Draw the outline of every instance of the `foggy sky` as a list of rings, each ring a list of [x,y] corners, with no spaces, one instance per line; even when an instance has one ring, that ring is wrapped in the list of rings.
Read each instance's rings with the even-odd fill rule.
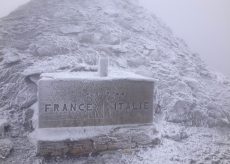
[[[0,17],[2,17],[7,16],[10,12],[14,10],[19,6],[31,0],[0,0]]]
[[[230,0],[139,0],[140,4],[159,17],[173,30],[176,36],[183,38],[192,50],[199,53],[201,56],[211,68],[220,72],[224,73],[230,77],[230,9]],[[8,15],[11,11],[15,9],[20,5],[29,1],[30,0],[0,0],[0,17]]]
[[[221,72],[230,77],[230,9],[230,0],[139,0],[140,4],[156,15],[172,29],[176,36],[183,38],[192,50],[199,53],[200,55],[211,68],[212,69]]]

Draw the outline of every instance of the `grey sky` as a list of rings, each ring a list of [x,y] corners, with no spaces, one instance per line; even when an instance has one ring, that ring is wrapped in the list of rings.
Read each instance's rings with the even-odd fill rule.
[[[178,36],[182,38],[186,41],[193,51],[198,52],[201,56],[212,69],[219,71],[224,73],[230,77],[230,9],[230,0],[139,0],[142,5],[150,11],[162,19],[174,32]],[[0,0],[0,17],[5,16],[15,9],[20,5],[29,1],[30,0]]]
[[[23,4],[24,3],[28,2],[30,0],[0,0],[0,17],[2,17],[8,15],[11,11],[15,10],[18,6]]]
[[[211,68],[227,75],[230,77],[230,9],[230,0],[139,0],[141,4],[163,20],[174,32],[178,36],[184,39],[192,50],[199,53],[201,56]]]

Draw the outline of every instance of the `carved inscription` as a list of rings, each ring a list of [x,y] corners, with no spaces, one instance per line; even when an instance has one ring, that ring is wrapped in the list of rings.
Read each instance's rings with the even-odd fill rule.
[[[70,80],[60,81],[50,79],[52,80],[41,80],[39,83],[39,128],[48,127],[63,127],[86,126],[104,125],[138,123],[147,123],[152,121],[153,109],[153,84],[150,82],[140,82],[123,80],[111,81],[90,81]]]
[[[64,105],[56,104],[44,104],[44,111],[47,112],[74,112],[79,111],[84,112],[91,111],[95,111],[99,108],[96,105],[92,104],[76,104],[70,103],[72,104],[62,104]],[[110,110],[119,111],[123,111],[140,110],[148,110],[149,108],[149,104],[148,102],[144,102],[136,103],[135,102],[129,103],[119,102],[115,102],[112,109],[111,107]]]

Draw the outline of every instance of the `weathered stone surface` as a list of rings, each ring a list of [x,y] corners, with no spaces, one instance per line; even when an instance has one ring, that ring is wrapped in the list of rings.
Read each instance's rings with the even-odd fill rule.
[[[0,139],[0,158],[4,159],[5,158],[9,155],[11,150],[12,150],[13,146],[13,143],[8,139]]]
[[[167,135],[163,136],[166,138],[171,139],[175,141],[179,142],[183,140],[188,138],[189,137],[187,133],[183,131],[180,132],[175,134]]]
[[[77,34],[85,30],[83,29],[85,28],[79,27],[81,26],[71,25],[66,25],[62,27],[60,27],[60,31],[64,34]]]
[[[0,138],[6,137],[5,136],[5,131],[7,126],[9,126],[9,124],[7,120],[5,119],[0,119]]]
[[[79,155],[79,156],[88,154],[94,151],[93,148],[93,143],[92,141],[88,139],[84,140],[79,140],[73,141],[69,140],[57,141],[38,141],[37,148],[38,155],[45,156],[54,156],[71,155]]]
[[[123,78],[118,76],[117,78],[109,77],[83,77],[82,76],[70,78],[68,77],[44,78],[39,81],[39,128],[58,127],[65,127],[88,126],[104,125],[127,124],[150,123],[153,121],[153,82],[144,78]]]
[[[34,114],[34,110],[30,108],[26,109],[23,113],[23,125],[25,129],[25,130],[30,131],[34,130],[33,129],[33,125],[32,118]]]
[[[33,162],[33,164],[44,164],[44,162],[43,158],[37,158],[39,159],[35,159]]]
[[[150,142],[153,142],[151,138],[147,135],[145,133],[141,133],[139,134],[138,134],[132,137],[134,138],[132,138],[133,142],[134,142],[138,145],[147,145],[152,143]]]
[[[106,151],[108,148],[108,143],[111,143],[111,140],[113,139],[109,138],[110,137],[106,135],[104,136],[95,137],[93,140],[94,142],[94,147],[97,151],[101,152],[99,151]]]
[[[108,150],[113,150],[124,149],[128,149],[135,148],[136,145],[135,144],[130,138],[130,136],[126,135],[123,133],[114,135],[111,136],[111,140],[112,141],[108,142],[107,146],[108,144]]]
[[[149,62],[144,58],[142,57],[138,57],[133,59],[128,59],[127,61],[127,65],[131,67],[136,67],[134,68],[141,66],[141,65],[145,65]]]
[[[19,55],[16,49],[3,49],[2,52],[4,55],[4,64],[11,65],[11,64],[15,64],[19,62],[21,60]]]
[[[99,74],[100,77],[104,77],[108,76],[108,67],[109,61],[108,57],[104,57],[104,58],[101,57],[99,61],[99,69],[98,67],[99,72],[98,70]]]
[[[82,156],[99,153],[104,151],[108,151],[122,149],[132,149],[142,147],[152,147],[156,145],[160,144],[160,139],[156,131],[153,131],[154,127],[150,125],[140,126],[134,125],[127,127],[116,127],[112,126],[102,127],[104,126],[98,127],[76,128],[62,128],[61,132],[60,129],[54,128],[44,129],[46,128],[37,129],[37,133],[35,132],[30,135],[31,140],[36,143],[37,147],[37,154],[41,156],[47,156],[45,157],[54,156]]]

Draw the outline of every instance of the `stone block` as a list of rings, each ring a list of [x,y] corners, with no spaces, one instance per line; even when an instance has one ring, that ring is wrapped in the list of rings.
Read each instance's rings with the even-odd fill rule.
[[[140,76],[127,74],[122,75],[113,75],[106,77],[97,77],[96,75],[87,73],[88,77],[79,73],[74,75],[73,73],[68,75],[56,74],[43,75],[43,77],[39,82],[38,92],[39,108],[39,128],[65,127],[94,126],[125,124],[130,124],[151,123],[153,120],[153,95],[154,85],[152,80]]]
[[[87,156],[91,154],[97,154],[101,152],[108,151],[123,149],[132,149],[140,147],[151,147],[160,144],[160,139],[157,132],[153,133],[154,126],[150,125],[143,125],[141,126],[137,125],[133,125],[127,126],[121,125],[123,126],[99,126],[83,127],[61,128],[37,128],[34,132],[30,134],[29,138],[36,145],[37,149],[37,155],[46,157],[57,156]]]
[[[150,146],[154,143],[152,138],[148,134],[152,129],[151,124],[153,120],[154,83],[151,79],[129,73],[112,73],[110,72],[108,76],[104,75],[100,77],[98,73],[93,72],[89,73],[69,72],[71,73],[58,73],[42,74],[38,84],[38,114],[35,109],[34,115],[38,115],[38,126],[35,131],[31,133],[30,137],[37,147],[37,154],[43,156],[81,156],[99,153],[105,151],[136,148],[139,144],[142,147]],[[29,111],[24,114],[25,120],[30,120],[32,112]]]
[[[66,139],[68,140],[56,141],[38,141],[37,145],[37,149],[38,155],[45,156],[60,156],[64,155],[75,156],[80,156],[87,155],[94,151],[93,148],[93,142],[90,140],[84,139],[86,140],[74,140]]]

